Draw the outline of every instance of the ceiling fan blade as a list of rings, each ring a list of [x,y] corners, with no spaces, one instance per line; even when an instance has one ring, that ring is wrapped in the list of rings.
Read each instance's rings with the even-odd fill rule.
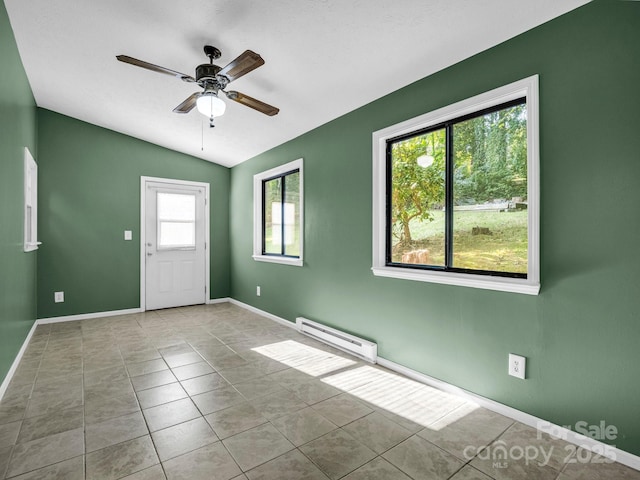
[[[197,100],[201,94],[200,92],[196,92],[183,101],[182,103],[173,109],[173,113],[178,113],[185,114],[190,112],[196,105]]]
[[[219,71],[218,74],[226,76],[231,81],[235,80],[257,68],[265,63],[260,55],[250,50],[247,50],[235,59]]]
[[[169,75],[174,76],[186,82],[195,82],[196,80],[192,77],[188,75],[163,67],[159,66],[143,61],[124,55],[115,56],[119,61],[150,70],[155,72]]]
[[[258,111],[266,115],[271,116],[276,115],[279,111],[279,109],[254,98],[236,91],[231,91],[227,92],[224,92],[229,99],[235,101]]]

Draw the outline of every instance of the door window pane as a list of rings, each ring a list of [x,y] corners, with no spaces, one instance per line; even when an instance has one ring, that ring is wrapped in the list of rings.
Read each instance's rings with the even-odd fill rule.
[[[195,248],[196,194],[178,194],[174,193],[158,192],[157,197],[158,241],[158,249],[187,248]]]
[[[178,194],[174,193],[158,192],[157,197],[158,219],[170,220],[195,221],[196,214],[195,209],[196,201],[195,194]]]
[[[161,221],[159,224],[159,231],[158,246],[161,248],[174,248],[195,247],[195,223],[191,222],[179,222]]]

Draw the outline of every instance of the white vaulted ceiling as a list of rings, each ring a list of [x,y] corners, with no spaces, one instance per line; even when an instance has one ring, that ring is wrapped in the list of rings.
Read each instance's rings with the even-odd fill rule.
[[[192,0],[4,0],[22,60],[38,106],[162,146],[231,167],[352,110],[584,4],[584,0]],[[209,130],[207,119],[194,110],[185,116],[172,113],[172,109],[200,87],[173,78],[116,61],[116,55],[122,54],[192,75],[197,64],[209,62],[202,50],[205,43],[219,47],[223,55],[216,63],[222,67],[248,48],[262,55],[266,64],[232,83],[227,89],[239,91],[280,108],[280,114],[271,118],[227,99],[227,112],[216,121],[216,128]]]

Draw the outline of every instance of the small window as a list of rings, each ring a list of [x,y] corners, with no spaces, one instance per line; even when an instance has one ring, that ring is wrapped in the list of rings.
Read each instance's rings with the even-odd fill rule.
[[[195,194],[181,194],[161,192],[157,192],[158,250],[183,249],[195,249],[196,211],[196,199]]]
[[[24,225],[24,251],[27,252],[37,250],[40,243],[37,239],[37,206],[38,172],[37,165],[28,148],[25,148],[24,167],[24,192],[25,196]]]
[[[516,83],[442,109],[374,134],[374,274],[408,279],[534,294],[539,291],[537,115],[537,76]]]
[[[254,259],[260,261],[289,264],[300,266],[303,264],[302,255],[303,244],[302,229],[303,208],[302,173],[302,158],[277,168],[254,175]]]

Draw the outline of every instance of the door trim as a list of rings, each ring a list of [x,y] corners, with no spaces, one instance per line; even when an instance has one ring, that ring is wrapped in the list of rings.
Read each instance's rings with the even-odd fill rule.
[[[146,311],[146,214],[146,182],[163,183],[170,185],[185,186],[202,188],[204,192],[205,203],[204,208],[205,254],[205,304],[209,301],[210,293],[210,220],[209,195],[210,185],[209,183],[145,176],[141,176],[140,199],[140,309],[142,312]]]

